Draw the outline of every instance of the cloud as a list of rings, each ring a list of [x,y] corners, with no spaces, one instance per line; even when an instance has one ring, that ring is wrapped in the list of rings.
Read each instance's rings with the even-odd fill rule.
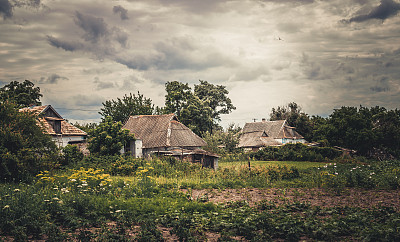
[[[344,20],[344,22],[362,22],[367,21],[371,19],[379,19],[383,21],[393,16],[397,15],[400,9],[400,4],[391,0],[381,0],[381,1],[380,5],[370,11],[368,14],[360,15],[353,17],[348,20]]]
[[[56,38],[48,35],[47,38],[48,43],[54,47],[64,49],[65,51],[69,51],[73,52],[74,51],[83,49],[83,44],[78,42],[75,42],[63,41]]]
[[[38,82],[41,84],[54,84],[58,83],[59,80],[70,80],[66,77],[64,77],[57,74],[53,74],[48,77],[46,79],[45,77],[41,77],[40,81]]]
[[[107,24],[105,23],[103,18],[98,18],[90,15],[86,15],[79,13],[81,12],[76,11],[75,18],[74,20],[76,25],[80,27],[85,32],[84,36],[83,36],[86,41],[90,41],[94,43],[99,41],[99,39],[103,37],[107,37],[109,34],[108,27],[107,29]]]
[[[113,88],[117,85],[116,84],[112,82],[100,81],[99,77],[95,77],[95,79],[94,83],[98,84],[97,85],[96,88],[97,90],[101,90],[106,89]]]
[[[2,15],[4,20],[13,16],[13,8],[9,1],[7,0],[0,0],[0,15]]]
[[[119,6],[114,6],[113,9],[113,13],[115,14],[119,14],[122,21],[123,20],[128,20],[129,18],[127,14],[128,10],[122,7],[123,6],[117,5]]]

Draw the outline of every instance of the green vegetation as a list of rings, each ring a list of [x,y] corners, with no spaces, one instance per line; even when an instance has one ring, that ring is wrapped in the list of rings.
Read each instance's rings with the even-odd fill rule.
[[[137,97],[135,94],[125,95],[122,99],[117,97],[117,100],[108,100],[104,103],[102,103],[103,107],[99,113],[104,119],[109,116],[116,122],[125,123],[130,116],[139,115],[151,115],[155,113],[158,107],[155,108],[150,98],[147,98],[138,92]]]
[[[120,154],[121,149],[126,145],[132,140],[134,140],[133,135],[130,135],[128,130],[122,130],[122,122],[113,122],[112,117],[107,117],[92,131],[94,132],[90,133],[91,137],[89,140],[89,144],[88,148],[92,155],[113,155]]]
[[[44,135],[33,115],[17,111],[19,108],[35,101],[39,104],[40,93],[28,81],[22,84],[12,83],[0,89],[0,97],[15,97],[15,101],[0,100],[0,173],[1,177],[0,192],[0,239],[22,241],[42,239],[52,241],[161,241],[172,238],[181,241],[205,241],[210,234],[220,241],[327,240],[400,241],[400,215],[397,195],[400,188],[400,161],[392,158],[398,157],[399,147],[398,130],[400,126],[398,110],[388,110],[381,108],[340,108],[327,118],[316,117],[308,118],[294,102],[285,108],[273,110],[274,118],[286,117],[295,126],[310,131],[311,140],[322,140],[324,145],[337,145],[355,149],[362,155],[381,158],[372,160],[361,157],[349,157],[334,149],[327,147],[308,147],[301,144],[287,145],[278,148],[268,147],[257,152],[245,153],[236,148],[240,129],[232,125],[224,132],[218,128],[219,115],[229,113],[234,109],[224,87],[201,81],[192,91],[188,85],[177,82],[167,82],[166,111],[177,113],[178,117],[197,133],[203,135],[209,144],[207,150],[221,154],[219,170],[205,169],[198,163],[194,164],[168,157],[152,157],[151,161],[118,154],[123,145],[134,138],[121,128],[122,124],[107,116],[99,125],[90,124],[85,126],[91,135],[89,148],[92,154],[86,157],[74,146],[68,146],[58,151],[48,135]],[[308,201],[323,191],[323,200],[328,201],[356,190],[368,195],[367,201],[373,201],[381,191],[386,195],[382,200],[389,200],[392,193],[395,201],[386,206],[380,203],[356,205],[352,203],[341,206],[334,204],[315,205]],[[109,111],[121,107],[122,115],[130,115],[135,107],[143,104],[154,111],[151,101],[138,94],[106,103]],[[272,190],[277,200],[259,200],[255,203],[249,199],[251,192],[264,195]],[[216,202],[210,202],[221,193],[225,198]],[[233,199],[240,190],[244,195],[239,199]],[[294,190],[292,198],[286,197],[289,190]],[[162,108],[155,112],[165,112]]]
[[[116,165],[103,165],[117,176],[112,177],[104,170],[90,168],[68,169],[63,171],[43,172],[38,174],[34,183],[30,185],[18,184],[0,184],[0,236],[10,236],[16,240],[39,239],[46,237],[50,240],[117,240],[162,241],[164,236],[159,230],[159,226],[169,228],[169,234],[176,236],[180,241],[205,240],[207,233],[219,234],[221,240],[231,240],[238,237],[248,240],[283,240],[298,241],[302,239],[317,240],[345,240],[350,239],[372,241],[395,241],[400,239],[399,221],[400,213],[393,207],[375,207],[367,208],[332,206],[321,207],[298,201],[278,204],[268,200],[263,200],[252,206],[245,200],[216,204],[210,203],[207,196],[193,197],[190,187],[196,188],[190,180],[200,176],[199,187],[223,189],[234,187],[259,187],[283,185],[284,189],[296,186],[328,188],[339,195],[347,187],[398,189],[400,185],[400,162],[396,161],[375,162],[370,164],[328,164],[324,166],[298,169],[285,166],[272,167],[260,162],[249,171],[247,167],[229,167],[227,162],[218,171],[202,168],[198,165],[174,160],[163,160],[155,159],[148,161],[114,156]],[[189,188],[185,194],[181,188]],[[208,177],[216,178],[211,181]]]
[[[37,120],[32,114],[24,112],[19,112],[16,108],[14,104],[8,102],[0,103],[0,176],[3,181],[30,181],[41,169],[50,169],[56,167],[58,162],[58,156],[55,144],[48,135],[43,134],[42,130],[37,124]]]
[[[27,107],[31,105],[41,105],[40,98],[44,95],[40,94],[40,87],[34,87],[34,85],[30,80],[26,80],[21,83],[17,81],[13,81],[6,85],[0,88],[0,103],[4,103],[7,102],[15,104],[17,108]]]

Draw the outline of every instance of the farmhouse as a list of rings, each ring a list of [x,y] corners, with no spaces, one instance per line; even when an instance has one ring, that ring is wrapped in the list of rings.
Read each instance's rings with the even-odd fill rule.
[[[242,147],[247,151],[256,151],[263,147],[268,146],[278,146],[289,143],[305,143],[304,137],[297,133],[293,127],[288,126],[286,120],[267,121],[263,118],[262,122],[258,122],[246,123],[244,127],[241,135],[239,141],[238,147]]]
[[[58,112],[50,105],[43,106],[34,106],[20,109],[19,112],[31,112],[35,114],[40,125],[43,128],[44,132],[52,136],[53,141],[60,147],[64,147],[69,144],[78,144],[82,143],[86,141],[87,134],[83,131],[64,120]]]
[[[136,140],[131,142],[129,146],[124,148],[124,152],[131,152],[132,156],[149,158],[151,154],[166,155],[176,157],[193,162],[199,162],[204,166],[216,169],[218,165],[218,156],[209,152],[202,150],[201,147],[207,145],[205,141],[194,133],[186,126],[179,122],[175,114],[168,114],[164,115],[143,115],[131,116],[127,121],[122,128],[129,130],[131,134],[134,134]]]

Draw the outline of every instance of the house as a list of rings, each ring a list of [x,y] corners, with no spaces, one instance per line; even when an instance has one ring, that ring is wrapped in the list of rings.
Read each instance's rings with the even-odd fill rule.
[[[54,142],[60,147],[64,147],[69,144],[80,144],[86,142],[87,133],[76,127],[64,120],[58,112],[50,105],[46,105],[44,106],[34,106],[20,109],[19,112],[30,112],[34,113],[37,117],[39,123],[47,134],[51,135]]]
[[[238,147],[242,147],[247,151],[256,151],[263,147],[268,146],[278,146],[289,143],[304,143],[306,142],[303,136],[296,132],[294,127],[288,126],[286,120],[267,121],[263,118],[262,122],[258,122],[246,123],[242,131],[239,141]]]
[[[175,114],[168,114],[164,115],[144,115],[130,116],[122,128],[129,130],[131,134],[134,134],[136,141],[131,141],[129,146],[124,148],[124,152],[131,152],[131,156],[149,158],[151,154],[168,155],[188,159],[194,162],[201,162],[204,166],[216,169],[218,162],[218,156],[202,150],[201,147],[207,145],[205,141],[194,133],[186,126],[179,122]]]

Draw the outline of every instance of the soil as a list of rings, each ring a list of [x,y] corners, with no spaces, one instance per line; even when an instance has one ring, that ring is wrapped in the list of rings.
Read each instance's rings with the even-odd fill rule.
[[[396,211],[400,211],[400,189],[394,190],[384,190],[344,189],[339,191],[316,188],[309,189],[299,188],[281,189],[277,188],[259,189],[244,188],[242,189],[228,189],[220,190],[216,189],[200,190],[191,190],[191,196],[193,200],[207,200],[210,202],[218,204],[225,204],[228,202],[241,201],[246,200],[250,206],[254,206],[259,202],[264,200],[273,202],[277,204],[281,204],[295,202],[309,203],[313,206],[329,207],[340,206],[344,206],[366,208],[371,208],[381,206],[387,206],[394,207]]]

